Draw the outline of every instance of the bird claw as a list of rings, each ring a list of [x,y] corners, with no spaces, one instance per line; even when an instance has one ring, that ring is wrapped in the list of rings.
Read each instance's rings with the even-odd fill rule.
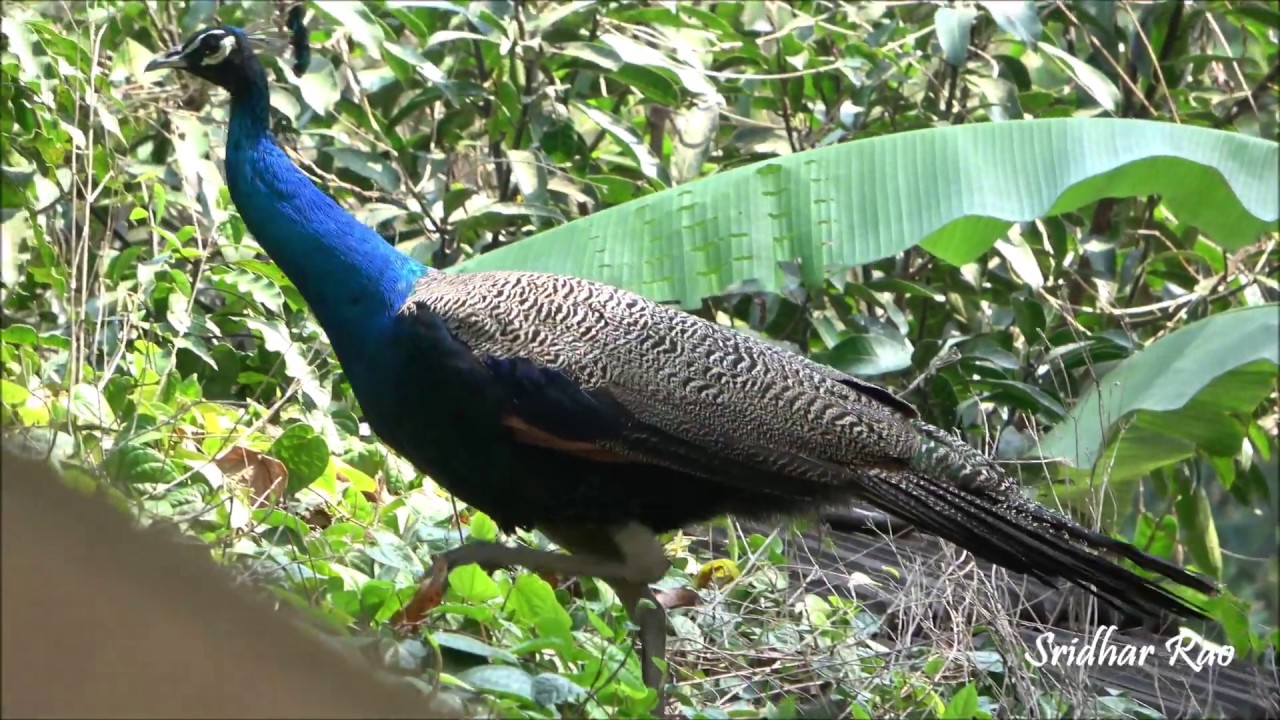
[[[431,572],[420,582],[412,600],[391,618],[391,623],[398,631],[410,631],[425,621],[427,614],[433,609],[441,604],[448,576],[449,564],[446,554],[441,554],[434,558]]]

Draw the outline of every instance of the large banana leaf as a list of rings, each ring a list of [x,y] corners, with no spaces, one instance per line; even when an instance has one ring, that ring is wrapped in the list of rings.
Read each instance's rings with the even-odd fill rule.
[[[657,193],[555,228],[459,265],[461,271],[516,269],[549,271],[602,281],[662,301],[676,301],[686,307],[744,284],[775,292],[785,286],[779,263],[800,261],[805,281],[814,287],[833,272],[893,255],[917,244],[956,265],[976,258],[1014,223],[1070,211],[1103,198],[1159,194],[1170,211],[1228,249],[1242,247],[1276,225],[1280,210],[1277,143],[1233,133],[1157,122],[1109,119],[1050,119],[929,129],[861,140],[765,161]]]

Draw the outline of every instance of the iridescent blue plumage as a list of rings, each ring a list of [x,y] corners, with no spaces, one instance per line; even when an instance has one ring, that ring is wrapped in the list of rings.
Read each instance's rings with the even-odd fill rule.
[[[261,66],[248,68],[254,87],[233,96],[227,143],[226,174],[231,197],[251,234],[297,287],[329,334],[340,358],[364,358],[372,348],[368,345],[387,338],[395,313],[408,296],[413,282],[429,270],[393,247],[372,230],[357,220],[303,175],[276,142],[269,128],[269,95]]]

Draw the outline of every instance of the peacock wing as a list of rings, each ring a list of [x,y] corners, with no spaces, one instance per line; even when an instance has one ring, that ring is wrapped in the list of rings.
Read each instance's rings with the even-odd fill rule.
[[[606,285],[553,275],[495,272],[453,275],[433,273],[420,281],[405,307],[410,311],[436,314],[487,369],[506,399],[505,421],[518,440],[607,461],[645,462],[753,488],[784,479],[795,482],[847,483],[851,467],[902,468],[920,445],[911,423],[914,410],[888,393],[768,344]]]

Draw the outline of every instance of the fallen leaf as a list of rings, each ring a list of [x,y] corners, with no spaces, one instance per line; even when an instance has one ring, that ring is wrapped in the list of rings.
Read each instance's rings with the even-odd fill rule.
[[[319,529],[323,529],[329,527],[332,522],[332,517],[324,507],[318,507],[301,516],[304,522],[310,526]]]
[[[686,588],[662,589],[655,591],[654,595],[659,605],[666,610],[681,608],[696,607],[700,602],[700,596],[692,589]]]
[[[427,614],[441,603],[446,585],[449,572],[448,566],[443,558],[438,558],[434,561],[431,573],[421,581],[412,599],[390,619],[391,626],[400,632],[411,632],[426,619]]]
[[[287,486],[287,471],[283,463],[276,459],[254,450],[237,445],[214,462],[226,479],[249,488],[254,509],[273,505],[281,500]]]

